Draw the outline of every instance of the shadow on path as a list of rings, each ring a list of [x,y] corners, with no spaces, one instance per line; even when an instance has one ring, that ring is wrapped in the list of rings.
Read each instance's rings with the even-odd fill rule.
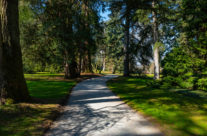
[[[160,136],[162,135],[159,130],[155,128],[146,120],[141,116],[136,113],[132,110],[110,91],[108,89],[105,82],[110,79],[116,76],[106,76],[104,77],[96,78],[84,81],[78,84],[74,89],[68,102],[67,107],[66,105],[62,116],[56,121],[50,131],[45,136],[87,136],[85,135],[92,136]]]

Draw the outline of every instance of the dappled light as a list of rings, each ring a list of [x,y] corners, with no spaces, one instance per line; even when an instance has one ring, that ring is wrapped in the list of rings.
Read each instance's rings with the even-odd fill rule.
[[[0,136],[44,136],[45,134],[53,136],[83,136],[87,135],[92,136],[158,136],[162,135],[171,136],[207,136],[207,30],[207,0],[0,0]]]
[[[90,79],[82,82],[77,85],[74,89],[71,95],[62,115],[54,124],[49,132],[46,134],[47,136],[64,135],[78,136],[93,135],[105,136],[109,135],[118,136],[123,135],[137,136],[141,135],[152,136],[162,136],[161,132],[150,124],[149,122],[140,115],[139,115],[131,109],[108,89],[105,82],[110,79],[117,76],[105,76],[105,77]]]
[[[188,93],[181,93],[179,92],[175,93],[175,91],[168,89],[158,89],[152,88],[146,84],[153,79],[139,78],[125,78],[121,77],[113,80],[108,83],[109,87],[122,99],[132,107],[141,112],[149,116],[152,116],[159,123],[166,134],[175,135],[181,135],[185,136],[192,135],[206,135],[207,127],[207,106],[206,108],[207,102],[206,98],[199,97],[199,98],[192,95],[188,95]],[[143,86],[141,88],[138,86]],[[207,92],[204,93],[207,94]]]

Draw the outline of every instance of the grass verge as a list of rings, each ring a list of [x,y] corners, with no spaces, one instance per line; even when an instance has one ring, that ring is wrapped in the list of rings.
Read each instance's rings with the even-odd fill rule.
[[[11,104],[0,106],[0,136],[39,136],[44,135],[45,131],[49,128],[53,121],[59,114],[62,108],[61,106],[69,95],[70,91],[74,85],[83,80],[88,78],[100,76],[96,74],[83,74],[80,78],[65,80],[62,74],[37,73],[39,74],[25,74],[30,95],[32,98],[32,102],[28,103]]]
[[[188,95],[188,93],[179,93],[181,92],[176,90],[170,89],[157,89],[151,88],[147,86],[147,82],[149,82],[153,79],[141,78],[134,78],[132,77],[128,78],[124,77],[120,77],[115,79],[110,80],[107,84],[112,91],[116,94],[130,106],[134,109],[140,112],[150,120],[159,126],[162,131],[168,136],[206,136],[207,132],[207,99],[204,97],[198,97],[198,93],[196,96],[192,95]],[[204,96],[203,92],[201,95]]]

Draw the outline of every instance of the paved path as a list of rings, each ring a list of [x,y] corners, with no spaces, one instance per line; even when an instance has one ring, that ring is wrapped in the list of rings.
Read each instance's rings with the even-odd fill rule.
[[[161,136],[161,132],[140,115],[131,109],[125,104],[108,89],[105,82],[110,79],[117,76],[105,76],[103,77],[95,78],[83,81],[76,86],[73,90],[70,98],[65,108],[63,115],[56,121],[51,129],[45,136]]]

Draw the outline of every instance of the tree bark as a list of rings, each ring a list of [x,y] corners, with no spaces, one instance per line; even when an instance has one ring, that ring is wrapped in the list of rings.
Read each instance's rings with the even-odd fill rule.
[[[80,52],[79,57],[79,75],[81,75],[82,69],[82,54]]]
[[[29,95],[23,73],[22,56],[20,44],[19,33],[19,22],[18,0],[0,0],[0,90],[1,96],[0,94],[1,103],[4,103],[5,99],[9,98],[14,100],[16,102],[20,102],[29,100]]]
[[[93,73],[92,65],[91,54],[89,49],[88,54],[88,68],[90,73]]]
[[[126,18],[125,31],[125,37],[124,52],[125,56],[124,57],[124,76],[129,76],[129,31],[130,25],[129,18],[128,14]]]
[[[117,67],[117,63],[115,63],[113,69],[112,74],[116,74]]]
[[[77,63],[75,59],[76,58],[72,58],[69,64],[69,69],[70,77],[73,78],[77,78],[79,76],[78,71]]]
[[[91,56],[90,45],[89,41],[88,36],[85,36],[84,42],[85,50],[86,50],[84,59],[83,62],[84,60],[83,67],[83,72],[88,72],[93,73],[92,65]],[[85,21],[84,28],[85,34],[89,34],[90,32],[90,27],[88,22],[89,20],[89,9],[88,4],[89,6],[89,2],[90,1],[87,0],[83,1],[83,5],[82,9],[85,16]]]
[[[65,61],[65,65],[64,70],[65,74],[64,78],[67,79],[68,79],[70,75],[69,74],[69,65],[67,61]]]
[[[155,47],[155,43],[158,42],[159,39],[158,26],[157,18],[156,13],[155,11],[152,12],[153,18],[153,32],[154,48],[153,52],[154,64],[154,79],[156,80],[160,79],[160,65],[159,61],[160,63],[159,58],[159,47]],[[153,1],[152,3],[152,7],[154,10],[155,6],[155,1]]]
[[[106,67],[106,51],[104,51],[103,60],[103,65],[102,63],[103,66],[102,71],[105,71]]]

